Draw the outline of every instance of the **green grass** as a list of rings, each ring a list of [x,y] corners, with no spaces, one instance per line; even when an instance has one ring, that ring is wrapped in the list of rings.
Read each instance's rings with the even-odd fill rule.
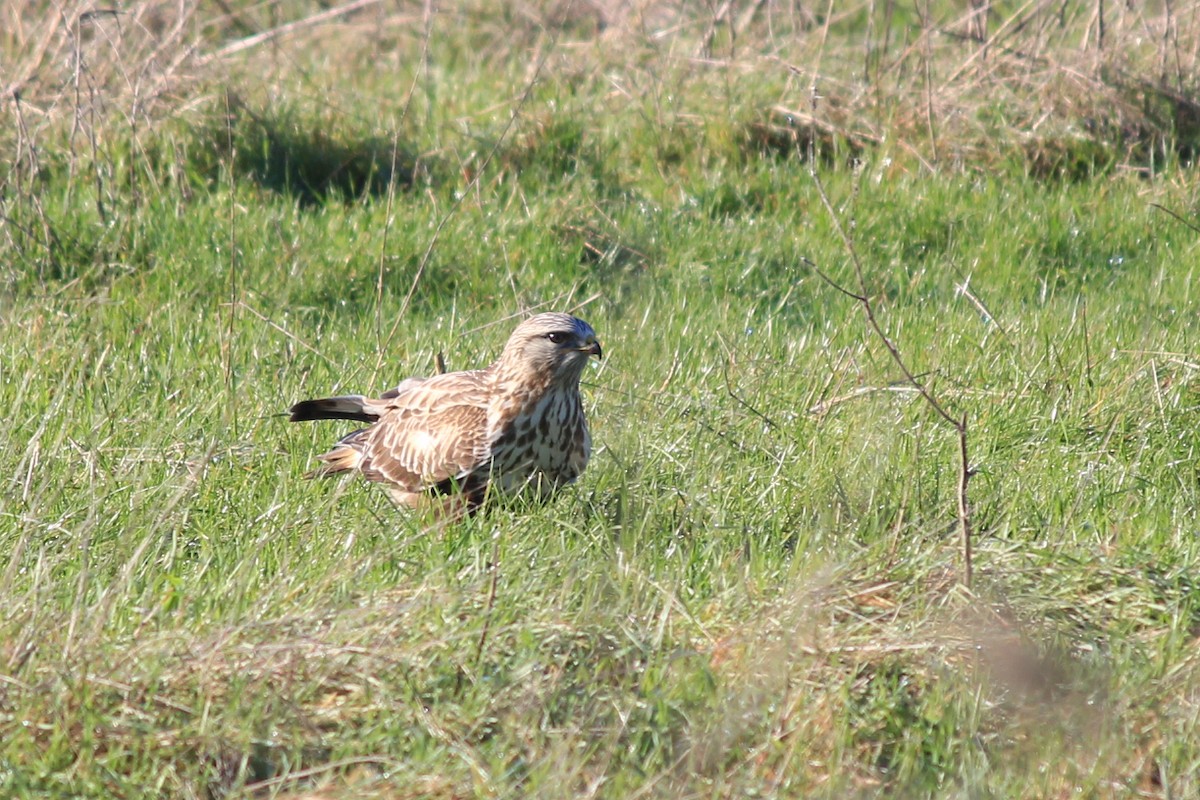
[[[463,31],[431,40],[432,76],[403,107],[412,73],[380,77],[364,49],[329,67],[363,79],[314,111],[321,53],[280,61],[283,100],[272,106],[248,68],[241,115],[218,97],[149,132],[104,127],[95,160],[45,131],[36,175],[19,158],[8,161],[0,277],[0,476],[0,793],[15,797],[1054,797],[1193,796],[1199,764],[1196,639],[1200,626],[1200,469],[1200,322],[1195,313],[1196,234],[1150,204],[1191,216],[1196,178],[1180,163],[1143,178],[1105,166],[1043,182],[1007,139],[979,163],[928,171],[894,142],[864,154],[857,174],[836,157],[820,161],[821,180],[854,236],[881,323],[942,402],[969,420],[976,580],[966,589],[956,526],[957,438],[910,389],[852,300],[826,284],[803,260],[850,287],[855,275],[803,155],[747,137],[774,78],[745,95],[681,57],[620,82],[577,71],[568,46],[521,106],[530,64],[490,52],[492,16],[463,14]],[[596,451],[584,478],[545,507],[503,508],[445,528],[394,510],[374,486],[301,479],[344,425],[291,425],[279,414],[297,399],[333,392],[382,390],[408,375],[490,361],[525,308],[574,308],[600,332],[606,359],[584,379]],[[410,70],[417,42],[376,45]]]

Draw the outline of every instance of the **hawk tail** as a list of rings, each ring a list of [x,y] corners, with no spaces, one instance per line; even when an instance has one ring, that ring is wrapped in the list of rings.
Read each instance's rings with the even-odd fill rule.
[[[335,475],[361,469],[364,465],[366,458],[359,446],[362,436],[368,429],[363,429],[352,433],[341,439],[330,451],[317,456],[318,460],[322,462],[321,466],[305,474],[305,478],[310,479]]]
[[[345,419],[366,422],[376,422],[380,416],[373,410],[368,408],[368,401],[362,395],[353,395],[300,401],[289,409],[290,421],[294,422],[333,419]]]

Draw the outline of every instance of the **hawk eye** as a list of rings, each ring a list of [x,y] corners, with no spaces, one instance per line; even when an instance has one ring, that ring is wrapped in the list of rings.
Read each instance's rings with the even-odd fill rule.
[[[555,331],[547,334],[546,337],[549,341],[555,344],[560,344],[564,342],[569,338],[569,334],[561,331]]]

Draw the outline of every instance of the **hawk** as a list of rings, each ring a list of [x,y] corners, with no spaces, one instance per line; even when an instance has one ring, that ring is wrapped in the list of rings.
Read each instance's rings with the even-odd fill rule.
[[[541,313],[522,322],[511,335],[498,359],[486,368],[407,379],[375,400],[358,395],[301,401],[290,408],[291,422],[343,418],[372,424],[340,439],[330,451],[317,457],[323,464],[306,477],[317,477],[357,472],[369,480],[383,484],[396,505],[421,508],[441,497],[441,509],[455,516],[475,512],[491,491],[511,496],[529,490],[540,500],[579,477],[589,461],[591,443],[578,385],[590,356],[602,357],[601,346],[591,325],[567,313]]]

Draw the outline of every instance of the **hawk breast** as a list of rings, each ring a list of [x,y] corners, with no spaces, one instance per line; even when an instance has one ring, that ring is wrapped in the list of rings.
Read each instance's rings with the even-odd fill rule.
[[[535,401],[520,405],[507,422],[500,425],[501,430],[493,446],[493,479],[505,493],[517,491],[527,484],[536,484],[539,494],[546,494],[559,486],[573,482],[584,470],[590,455],[590,438],[583,413],[581,398],[577,392],[551,391]]]

